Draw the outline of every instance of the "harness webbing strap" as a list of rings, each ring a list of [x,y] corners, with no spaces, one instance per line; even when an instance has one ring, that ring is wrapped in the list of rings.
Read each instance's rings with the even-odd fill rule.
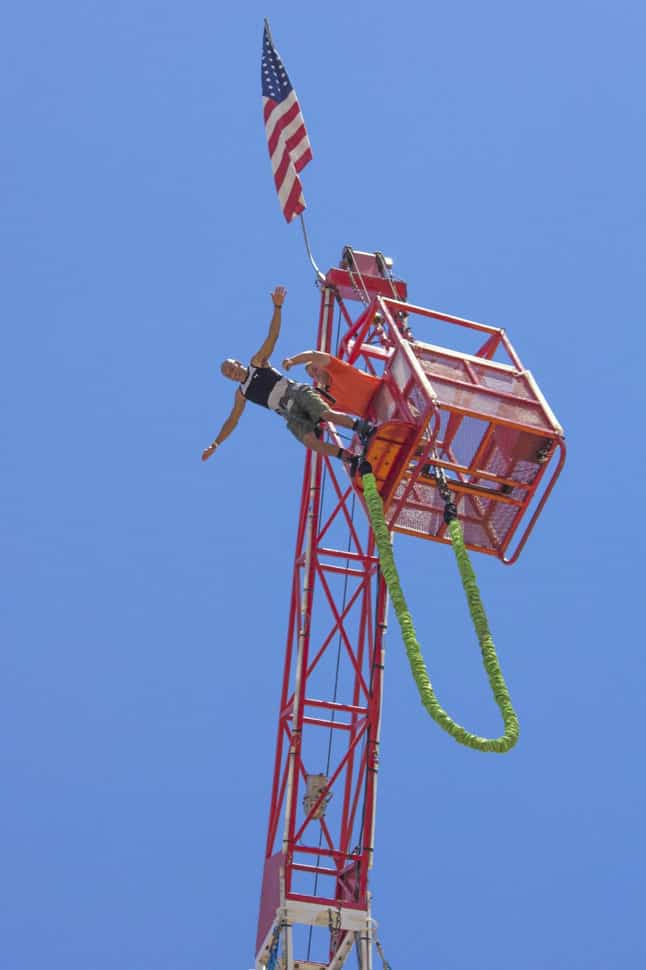
[[[481,751],[503,753],[509,751],[519,739],[519,724],[501,670],[474,574],[465,545],[460,523],[456,518],[447,524],[458,567],[482,653],[483,662],[497,704],[501,712],[505,731],[499,738],[486,738],[473,734],[455,722],[441,706],[435,695],[401,586],[393,555],[391,541],[374,475],[368,471],[362,475],[364,494],[380,558],[380,564],[398,620],[410,665],[422,703],[432,718],[459,743]]]

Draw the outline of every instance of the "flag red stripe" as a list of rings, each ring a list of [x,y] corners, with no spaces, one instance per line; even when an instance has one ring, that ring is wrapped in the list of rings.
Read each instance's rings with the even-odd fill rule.
[[[276,187],[280,195],[282,186],[289,174],[290,168],[293,168],[291,161],[288,155],[285,153],[275,171],[274,176]]]
[[[313,157],[311,149],[309,147],[303,154],[295,163],[295,167],[297,172],[301,171],[309,161],[311,161]]]
[[[290,154],[299,172],[312,158],[312,154],[306,130],[299,111],[294,112],[291,108],[284,116],[277,121],[268,140],[269,150],[273,165],[277,168],[276,159],[280,150]],[[300,119],[301,123],[286,139],[282,137],[288,127],[293,126],[293,122]],[[300,154],[296,149],[303,142],[303,150]]]
[[[305,207],[302,197],[302,188],[299,177],[295,177],[293,186],[287,200],[283,207],[283,211],[287,222],[290,222],[297,215],[304,211]]]
[[[294,206],[294,200],[302,199],[302,188],[300,180],[293,165],[287,156],[285,157],[280,169],[275,174],[275,182],[277,191],[279,196],[279,200],[288,221],[290,221],[294,212],[288,217],[288,213]],[[297,211],[301,211],[305,207],[303,203],[302,208]]]
[[[286,149],[276,164],[278,156],[272,157],[272,163],[276,165],[274,175],[277,185],[283,181],[287,173],[289,166],[293,165],[296,171],[300,172],[312,157],[312,154],[309,148],[294,162],[293,154]]]
[[[278,152],[272,158],[272,163],[276,168],[276,172],[284,168],[286,164],[293,164],[297,171],[301,171],[312,158],[312,154],[309,146],[302,154],[295,158],[298,153],[286,147],[279,159]]]
[[[296,99],[284,113],[276,112],[271,111],[265,119],[266,123],[271,119],[274,126],[273,130],[268,137],[268,143],[270,155],[273,155],[282,132],[300,115],[300,108]],[[276,113],[276,118],[271,117]],[[280,105],[275,106],[280,109]]]

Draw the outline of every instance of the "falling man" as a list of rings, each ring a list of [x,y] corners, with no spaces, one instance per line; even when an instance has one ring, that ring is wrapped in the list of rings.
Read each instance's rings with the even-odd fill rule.
[[[354,474],[359,457],[345,449],[321,440],[321,422],[328,421],[356,432],[365,444],[375,430],[375,425],[362,418],[356,418],[343,411],[332,410],[329,404],[317,390],[309,385],[292,381],[272,366],[269,358],[273,352],[280,332],[282,308],[287,290],[282,286],[277,286],[271,295],[274,309],[267,336],[259,350],[252,356],[247,367],[235,359],[229,358],[223,362],[220,369],[223,376],[239,384],[235,392],[233,408],[213,441],[202,453],[202,460],[206,461],[235,429],[248,401],[273,411],[283,418],[292,434],[306,447],[323,455],[339,458],[348,464]],[[300,354],[297,361],[288,358],[284,365],[288,367],[302,358]]]

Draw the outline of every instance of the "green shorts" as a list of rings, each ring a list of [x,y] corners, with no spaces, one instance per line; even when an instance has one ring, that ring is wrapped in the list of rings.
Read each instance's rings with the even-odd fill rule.
[[[328,406],[326,403],[312,387],[306,384],[295,384],[290,387],[288,396],[289,406],[285,416],[288,429],[300,442],[304,444],[304,437],[311,433],[316,433],[317,426]]]

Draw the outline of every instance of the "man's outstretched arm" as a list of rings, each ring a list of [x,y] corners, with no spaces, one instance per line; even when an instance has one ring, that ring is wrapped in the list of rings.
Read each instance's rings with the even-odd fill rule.
[[[245,407],[246,400],[237,388],[235,395],[234,405],[228,417],[214,440],[202,453],[202,460],[205,461],[214,453],[217,448],[234,430]]]
[[[277,286],[271,295],[274,307],[274,311],[271,320],[268,334],[260,349],[251,357],[251,364],[254,366],[265,366],[272,354],[280,332],[281,320],[281,311],[286,295],[286,288],[282,286]]]
[[[307,365],[312,363],[320,367],[326,368],[330,362],[330,355],[324,352],[309,350],[300,353],[294,356],[286,358],[283,362],[283,367],[288,370],[295,365],[302,364]]]

